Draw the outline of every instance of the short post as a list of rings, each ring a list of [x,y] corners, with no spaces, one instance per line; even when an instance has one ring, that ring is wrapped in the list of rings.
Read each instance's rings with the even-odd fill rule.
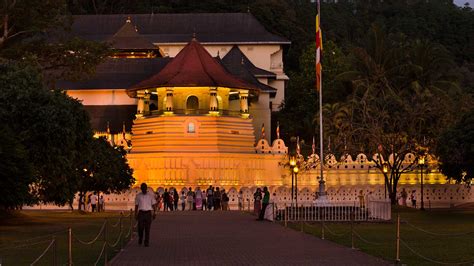
[[[133,233],[134,232],[133,229],[134,229],[133,226],[133,217],[134,219],[133,211],[134,210],[130,209],[130,240],[132,239]]]
[[[119,234],[120,240],[119,238],[120,246],[120,251],[124,250],[123,249],[123,223],[122,224],[123,213],[121,213],[119,221],[120,223],[120,229]]]
[[[284,215],[284,221],[285,227],[287,227],[288,219],[288,209],[286,204],[285,202]]]
[[[56,253],[57,251],[56,238],[54,234],[52,237],[53,244],[52,249],[52,265],[55,266],[57,265],[56,256],[57,254]]]
[[[104,246],[105,244],[104,251],[104,265],[107,265],[108,264],[107,251],[107,237],[108,231],[107,233],[108,226],[108,222],[107,218],[105,218],[105,222],[104,235],[104,243],[105,241]]]
[[[72,261],[72,229],[70,226],[68,229],[68,266],[72,266],[73,262]]]
[[[397,218],[396,239],[396,262],[394,263],[398,264],[400,261],[400,216],[401,215],[397,214]]]
[[[248,203],[248,212],[250,213],[251,212],[250,207],[250,199],[247,199]]]
[[[351,223],[351,248],[354,249],[355,249],[354,240],[354,212],[352,211],[350,215]]]
[[[325,228],[324,230],[325,222],[325,208],[323,207],[322,217],[321,222],[322,220],[321,225],[321,236],[323,237],[321,237],[324,241],[325,237]]]

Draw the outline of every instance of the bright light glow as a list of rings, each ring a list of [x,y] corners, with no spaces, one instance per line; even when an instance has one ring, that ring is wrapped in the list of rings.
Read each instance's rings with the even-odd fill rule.
[[[299,171],[299,169],[296,165],[293,169],[294,174],[295,173],[298,173]]]
[[[290,158],[290,162],[289,160],[290,166],[294,167],[295,165],[296,167],[296,160],[293,156],[291,157]]]
[[[384,163],[382,169],[383,173],[386,173],[384,174],[388,173],[388,164],[386,163]]]
[[[418,164],[420,165],[424,165],[425,163],[425,159],[423,156],[418,159]]]

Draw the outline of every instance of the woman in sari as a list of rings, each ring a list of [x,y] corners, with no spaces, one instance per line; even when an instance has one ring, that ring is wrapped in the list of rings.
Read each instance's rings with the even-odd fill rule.
[[[258,216],[260,214],[261,208],[262,193],[260,188],[257,188],[256,192],[254,194],[254,213]]]
[[[202,210],[202,192],[198,186],[195,192],[195,196],[196,210]]]

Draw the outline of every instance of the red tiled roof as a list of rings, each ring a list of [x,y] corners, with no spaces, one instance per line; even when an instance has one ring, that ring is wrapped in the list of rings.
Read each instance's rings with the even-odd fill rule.
[[[205,50],[205,49],[194,37],[159,73],[139,83],[130,89],[133,90],[144,88],[171,87],[197,87],[201,86],[208,87],[223,87],[259,90],[258,87],[234,76],[225,70],[223,66]]]

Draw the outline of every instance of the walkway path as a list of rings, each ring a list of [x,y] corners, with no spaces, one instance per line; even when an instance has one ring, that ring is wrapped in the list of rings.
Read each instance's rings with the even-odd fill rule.
[[[152,224],[150,247],[138,246],[136,239],[129,243],[125,250],[114,258],[112,265],[272,265],[388,265],[388,263],[361,252],[326,241],[268,222],[256,221],[254,216],[232,211],[230,212],[185,212],[161,213]]]

